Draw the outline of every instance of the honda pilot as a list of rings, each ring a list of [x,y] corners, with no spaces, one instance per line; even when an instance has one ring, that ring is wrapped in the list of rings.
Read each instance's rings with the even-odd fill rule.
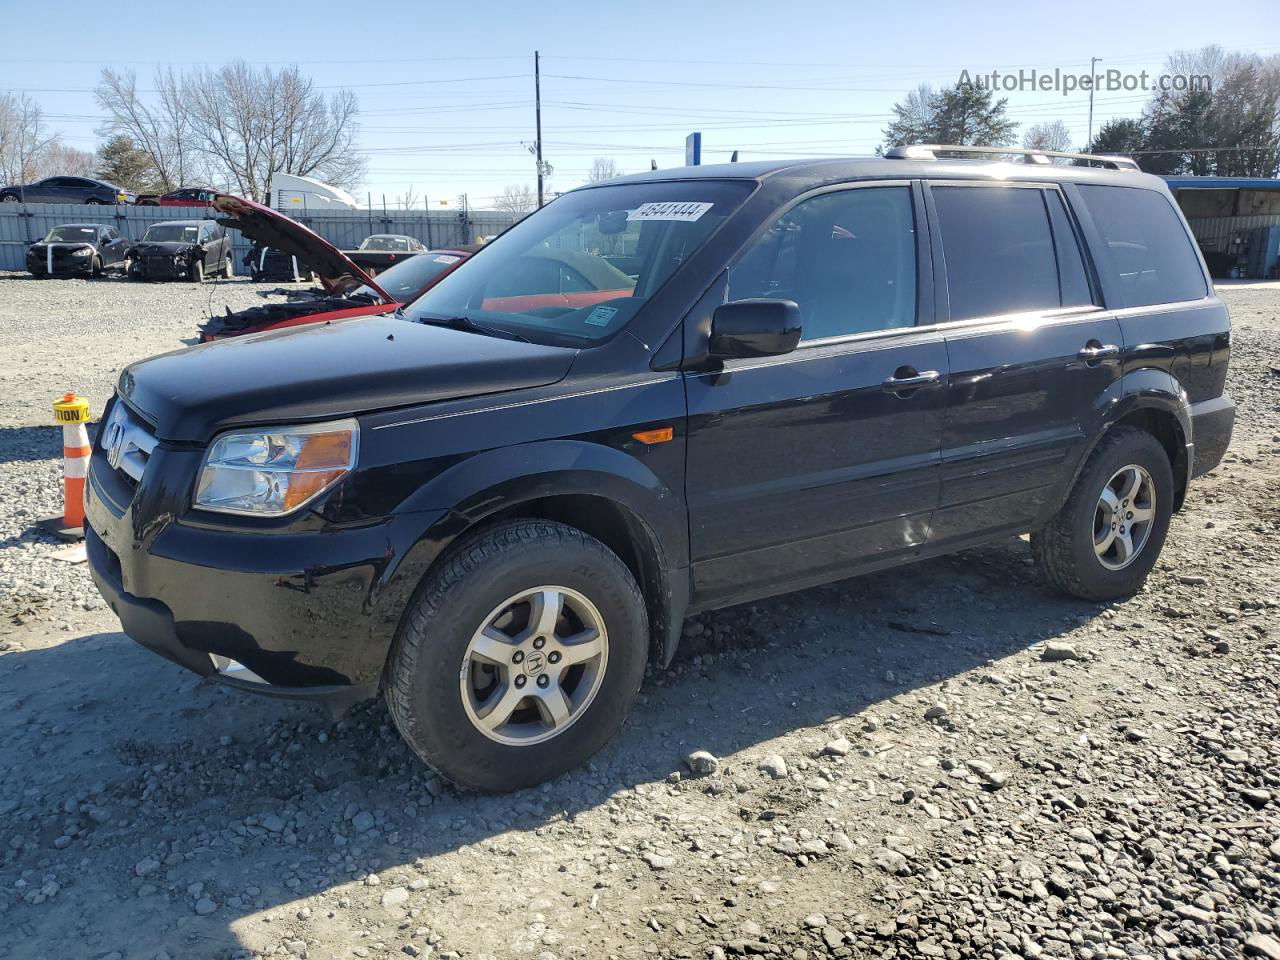
[[[123,372],[93,447],[85,529],[92,575],[131,638],[196,673],[248,691],[341,704],[380,694],[402,736],[421,759],[461,786],[503,791],[537,783],[582,764],[620,728],[649,664],[670,663],[688,615],[1025,534],[1047,583],[1068,595],[1102,602],[1140,590],[1193,479],[1218,464],[1230,440],[1235,407],[1225,389],[1231,326],[1188,228],[1162,181],[1119,159],[914,146],[881,158],[733,164],[651,172],[570,191],[508,230],[395,314],[339,320],[200,345],[133,364]],[[217,196],[214,211],[243,210],[243,200]]]

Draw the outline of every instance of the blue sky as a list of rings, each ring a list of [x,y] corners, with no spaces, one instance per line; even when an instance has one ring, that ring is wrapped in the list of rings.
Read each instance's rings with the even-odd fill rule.
[[[1099,68],[1157,72],[1168,52],[1214,43],[1229,48],[1280,54],[1280,21],[1275,0],[1242,0],[1221,8],[1179,0],[1150,5],[1078,0],[1050,5],[1021,2],[863,4],[814,0],[795,2],[625,2],[349,3],[174,4],[138,1],[85,16],[83,31],[54,22],[48,5],[9,4],[5,35],[29,38],[23,49],[0,60],[0,88],[32,93],[70,144],[94,149],[99,112],[90,93],[102,66],[130,67],[145,81],[157,64],[298,63],[321,87],[352,86],[360,97],[369,174],[361,192],[390,201],[410,188],[437,206],[465,191],[478,208],[508,185],[533,185],[533,162],[524,145],[533,140],[533,50],[543,52],[543,151],[555,169],[550,188],[564,190],[582,183],[594,157],[611,157],[624,172],[682,164],[685,133],[702,130],[705,161],[724,159],[737,147],[743,159],[869,153],[878,142],[892,104],[918,83],[951,84],[965,68],[974,74],[1028,68],[1086,72],[1090,55],[1103,58]],[[1080,145],[1085,141],[1089,97],[1038,91],[1009,94],[1010,116],[1025,125],[1062,118]],[[1108,117],[1138,113],[1145,94],[1096,93],[1095,129]]]

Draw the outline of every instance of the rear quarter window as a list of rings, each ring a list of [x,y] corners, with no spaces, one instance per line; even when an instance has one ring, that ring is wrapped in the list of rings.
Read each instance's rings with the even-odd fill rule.
[[[1119,277],[1123,306],[1136,307],[1200,299],[1206,295],[1207,289],[1199,260],[1181,220],[1168,198],[1156,191],[1129,187],[1093,185],[1080,185],[1078,189],[1104,243],[1103,255],[1107,256]]]

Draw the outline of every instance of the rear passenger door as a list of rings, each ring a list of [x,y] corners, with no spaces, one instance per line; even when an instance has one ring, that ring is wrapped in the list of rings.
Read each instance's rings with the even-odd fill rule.
[[[726,299],[793,299],[801,310],[802,340],[796,350],[783,356],[725,361],[722,370],[697,370],[685,375],[689,420],[686,484],[696,603],[726,602],[835,578],[876,563],[913,553],[926,540],[939,489],[939,456],[947,365],[943,336],[933,325],[932,282],[920,189],[902,182],[833,189],[800,200],[767,226],[728,269]]]
[[[962,182],[930,183],[929,207],[934,229],[934,252],[945,279],[938,294],[944,308],[947,351],[951,370],[943,435],[940,504],[934,519],[931,543],[959,545],[968,540],[1027,530],[1054,509],[1087,442],[1104,397],[1120,375],[1121,334],[1117,318],[1104,309],[1074,221],[1059,189],[1051,184]]]

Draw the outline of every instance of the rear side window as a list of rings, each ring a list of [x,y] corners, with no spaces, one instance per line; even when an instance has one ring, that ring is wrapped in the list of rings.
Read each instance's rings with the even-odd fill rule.
[[[1094,185],[1080,185],[1079,190],[1101,236],[1120,280],[1124,306],[1132,307],[1199,299],[1205,296],[1207,291],[1199,260],[1180,219],[1167,198],[1158,192],[1137,188]]]
[[[1041,189],[979,186],[933,186],[932,193],[940,224],[950,303],[950,320],[957,320],[1055,308],[1062,306],[1053,237]]]
[[[1045,198],[1049,211],[1057,256],[1061,300],[1064,307],[1091,305],[1095,302],[1091,293],[1080,245],[1061,196],[1057,191],[1046,191]]]

